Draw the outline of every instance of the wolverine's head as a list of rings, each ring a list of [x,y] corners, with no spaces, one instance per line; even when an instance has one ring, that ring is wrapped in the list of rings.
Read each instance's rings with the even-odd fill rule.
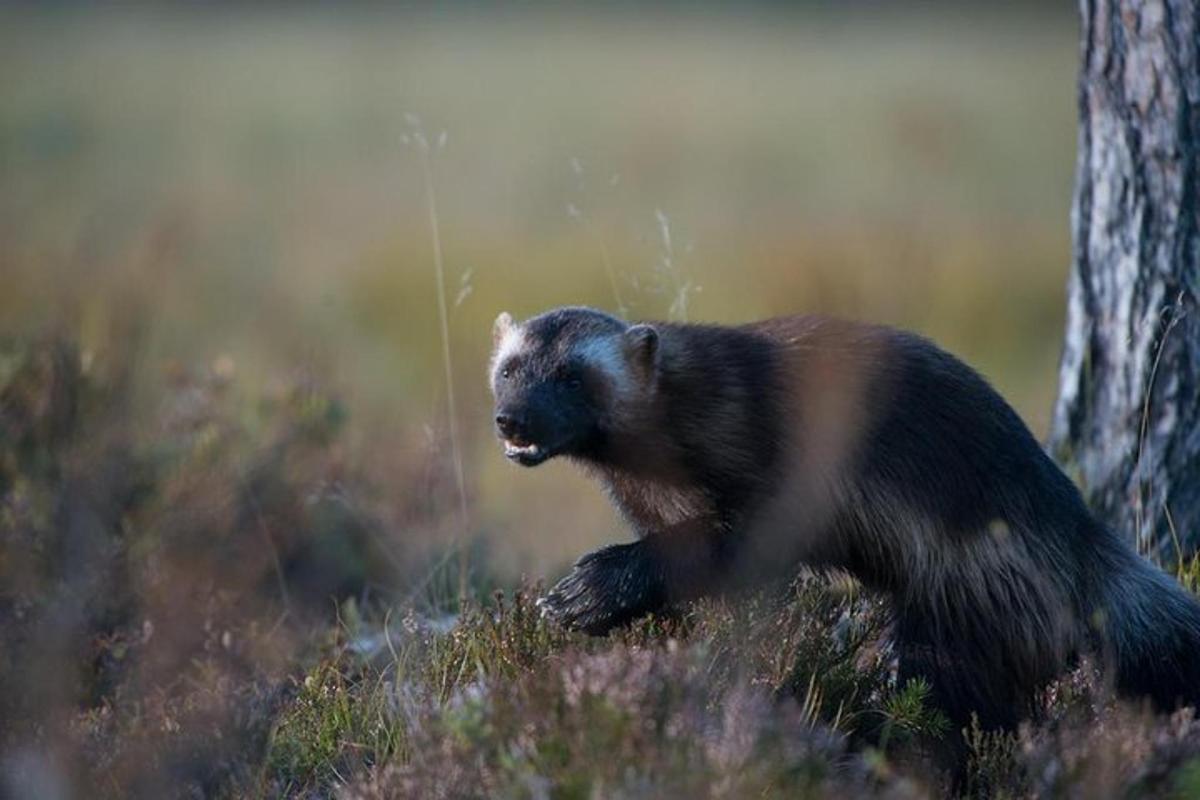
[[[556,455],[599,456],[622,407],[645,393],[657,356],[659,335],[651,325],[631,325],[604,313],[586,308],[559,308],[517,324],[507,312],[497,318],[494,328],[494,350],[490,368],[491,385],[495,400],[495,424],[508,458],[526,466],[535,466]]]

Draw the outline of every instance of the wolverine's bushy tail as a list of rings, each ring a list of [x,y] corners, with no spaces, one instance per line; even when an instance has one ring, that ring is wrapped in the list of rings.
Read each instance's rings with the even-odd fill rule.
[[[1183,705],[1200,705],[1200,602],[1173,578],[1126,548],[1127,552],[1116,579],[1107,584],[1103,626],[1107,634],[1106,648],[1115,662],[1117,689],[1126,695],[1149,697],[1158,710],[1169,711]]]

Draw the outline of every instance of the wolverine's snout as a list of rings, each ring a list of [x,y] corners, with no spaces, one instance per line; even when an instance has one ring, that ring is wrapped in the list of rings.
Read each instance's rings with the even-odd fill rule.
[[[522,417],[511,413],[499,412],[495,419],[497,430],[502,437],[519,443],[528,438],[527,429]]]
[[[506,457],[524,466],[535,466],[548,458],[554,453],[544,445],[537,442],[525,414],[508,410],[499,410],[495,418],[497,433],[503,442]]]

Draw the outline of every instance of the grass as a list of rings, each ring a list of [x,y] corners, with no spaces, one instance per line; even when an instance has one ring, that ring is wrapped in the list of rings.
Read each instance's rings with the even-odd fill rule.
[[[498,596],[490,606],[469,608],[452,632],[437,634],[410,623],[376,669],[342,655],[304,678],[304,686],[322,685],[321,700],[330,710],[318,716],[324,726],[352,707],[383,731],[401,728],[408,736],[400,747],[389,737],[352,735],[368,725],[346,722],[338,753],[308,749],[306,743],[328,739],[313,729],[310,692],[302,691],[298,715],[285,718],[273,737],[271,761],[287,763],[298,749],[310,757],[296,773],[320,789],[347,780],[350,794],[445,796],[520,795],[542,786],[562,796],[693,792],[724,781],[735,797],[769,788],[784,791],[817,787],[833,772],[832,761],[845,751],[845,734],[817,722],[816,682],[797,700],[755,685],[751,671],[769,671],[773,664],[739,664],[728,640],[735,632],[721,613],[703,613],[678,623],[647,622],[610,642],[589,642],[546,627],[531,602],[532,593],[524,590],[511,597]],[[359,674],[357,680],[327,679],[331,669]],[[358,775],[329,767],[348,760],[357,764]]]
[[[433,174],[433,159],[445,146],[445,133],[440,134],[432,146],[428,140],[417,116],[411,115],[408,120],[412,130],[408,135],[419,154],[427,207],[431,245],[435,274],[437,305],[445,383],[448,436],[455,477],[459,508],[460,532],[454,548],[458,551],[459,572],[458,596],[466,596],[468,591],[467,559],[465,555],[466,539],[469,534],[469,518],[467,494],[458,427],[458,413],[455,399],[453,362],[450,341],[445,270]]]
[[[791,594],[753,597],[747,607],[703,604],[675,622],[648,621],[607,641],[585,641],[544,627],[524,592],[467,612],[451,633],[434,633],[412,623],[380,665],[370,666],[341,652],[306,676],[300,698],[278,726],[268,752],[268,783],[255,791],[340,791],[349,797],[626,796],[764,797],[946,796],[948,781],[929,756],[950,734],[945,718],[927,704],[928,687],[918,681],[899,688],[857,647],[838,643],[835,637],[790,639],[796,648],[746,648],[746,632],[775,641],[803,619],[821,618],[832,609],[878,634],[878,610],[819,585],[801,583]],[[1187,711],[1166,719],[1117,703],[1086,665],[1045,692],[1045,722],[1010,735],[967,730],[969,758],[964,790],[968,796],[1189,796],[1200,752],[1200,728]],[[794,661],[780,671],[780,650]],[[846,675],[852,674],[855,691],[846,695]],[[791,679],[799,669],[808,673],[799,684]]]

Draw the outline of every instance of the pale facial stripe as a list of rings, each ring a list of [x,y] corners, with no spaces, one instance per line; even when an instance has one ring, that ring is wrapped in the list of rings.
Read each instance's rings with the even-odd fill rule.
[[[593,368],[602,372],[619,392],[623,392],[631,388],[631,379],[620,344],[619,336],[597,336],[579,342],[574,349],[575,356]],[[496,348],[489,367],[491,384],[495,388],[500,368],[505,362],[527,350],[531,345],[522,328],[515,326],[504,334]]]
[[[630,389],[630,377],[624,355],[621,350],[619,336],[598,336],[583,341],[576,345],[575,353],[583,362],[603,373],[617,390],[622,393]]]
[[[526,348],[527,342],[523,329],[515,325],[506,332],[496,348],[490,366],[490,379],[493,390],[496,384],[497,373],[503,363]]]

